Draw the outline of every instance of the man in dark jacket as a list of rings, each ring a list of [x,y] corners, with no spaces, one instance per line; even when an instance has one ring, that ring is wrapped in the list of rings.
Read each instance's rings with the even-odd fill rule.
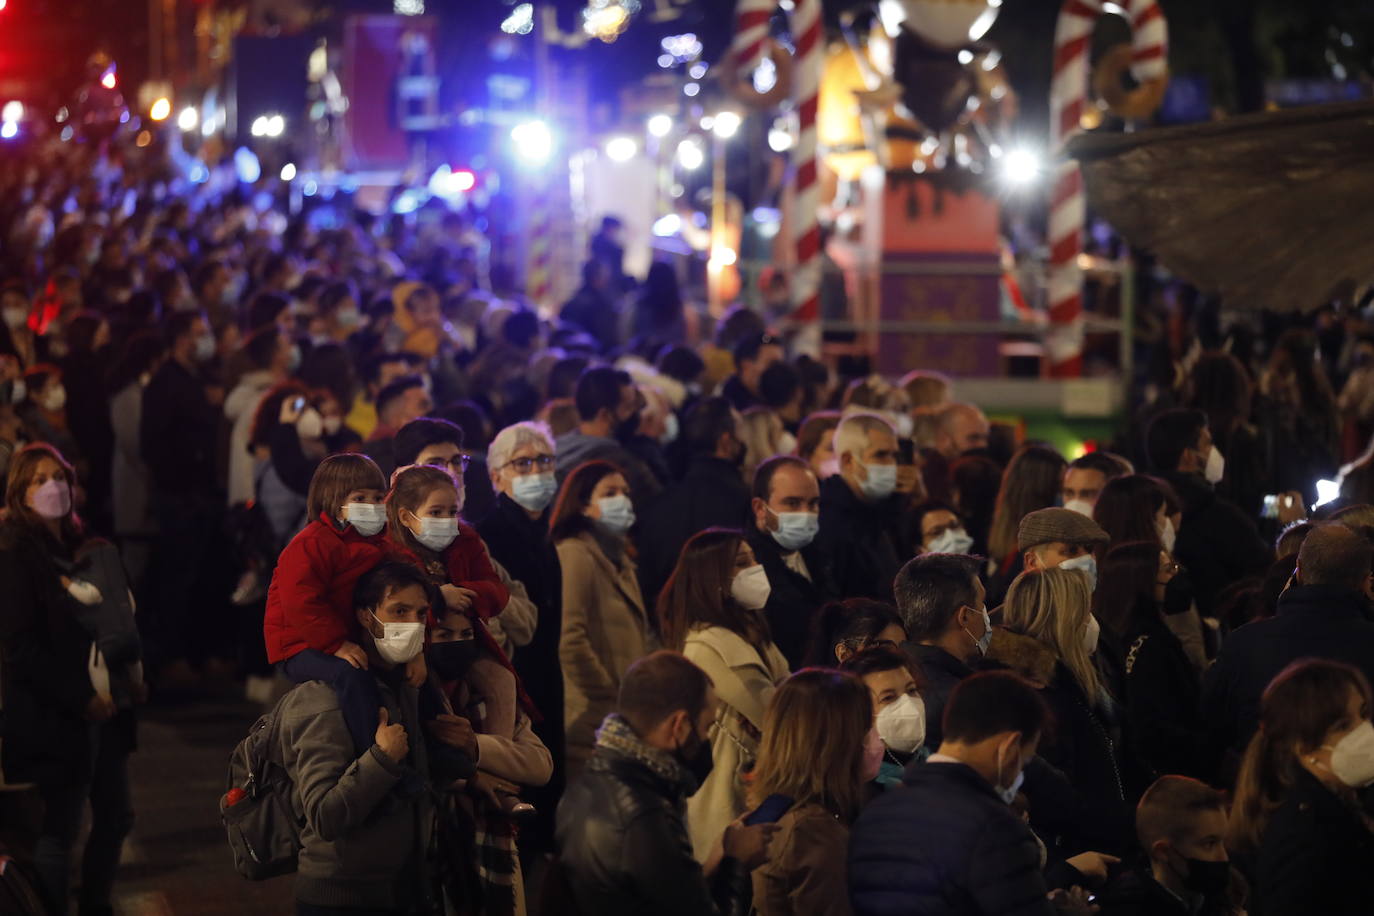
[[[561,321],[583,331],[594,339],[605,354],[619,344],[618,311],[613,298],[619,291],[614,288],[614,280],[610,270],[604,262],[593,259],[584,264],[582,272],[582,285],[571,299],[563,305],[559,316]]]
[[[623,442],[639,429],[644,400],[629,373],[605,366],[597,366],[584,371],[577,382],[575,399],[579,420],[577,428],[561,435],[556,441],[557,475],[560,482],[578,465],[593,460],[606,460],[620,468],[630,486],[632,500],[637,510],[645,507],[661,492],[662,484],[647,465],[623,446]]]
[[[740,465],[745,451],[738,414],[723,397],[711,397],[698,402],[686,416],[683,433],[684,443],[691,456],[684,480],[666,489],[645,508],[639,543],[642,587],[647,606],[654,607],[658,596],[675,566],[683,545],[695,534],[710,527],[743,528],[748,511],[749,490],[741,474]]]
[[[1262,576],[1273,559],[1273,551],[1260,535],[1254,519],[1233,504],[1217,495],[1213,488],[1223,479],[1225,463],[1220,451],[1214,445],[1205,414],[1198,410],[1175,409],[1162,412],[1151,421],[1147,434],[1147,453],[1153,471],[1173,486],[1183,505],[1183,517],[1173,554],[1190,571],[1200,614],[1212,616],[1219,592],[1246,576]]]
[[[1230,866],[1224,841],[1227,830],[1226,800],[1220,792],[1196,780],[1176,775],[1166,775],[1157,780],[1143,795],[1136,812],[1136,834],[1149,864],[1117,874],[1099,896],[1100,916],[1220,916],[1234,912],[1229,902]]]
[[[764,405],[764,401],[761,395],[760,384],[763,373],[772,365],[783,360],[785,356],[780,340],[766,333],[749,334],[734,345],[733,352],[736,371],[723,384],[719,392],[738,410],[743,411],[751,407]]]
[[[864,597],[892,601],[892,582],[903,561],[898,546],[901,542],[901,510],[906,495],[897,492],[898,441],[895,431],[884,418],[871,414],[855,414],[844,419],[835,430],[834,447],[841,473],[828,478],[821,485],[821,526],[817,541],[818,548],[831,559],[837,593],[847,597]]]
[[[1261,695],[1272,679],[1293,661],[1305,658],[1319,658],[1349,663],[1374,679],[1374,624],[1367,619],[1368,603],[1364,593],[1369,583],[1373,549],[1366,538],[1338,522],[1314,526],[1302,545],[1294,578],[1279,599],[1277,616],[1241,627],[1230,636],[1204,679],[1202,703],[1204,721],[1219,745],[1242,753],[1258,725]]]
[[[1029,830],[1009,807],[1009,796],[1019,784],[1023,767],[1033,756],[1050,714],[1036,690],[1017,676],[999,671],[971,676],[955,690],[946,709],[945,734],[940,748],[925,764],[907,769],[903,791],[886,792],[864,808],[852,830],[849,865],[851,899],[857,916],[1051,916],[1057,912],[1041,872],[1040,850]]]
[[[383,702],[375,743],[359,757],[346,725],[335,689],[320,680],[301,684],[285,697],[279,709],[281,751],[295,789],[294,796],[302,824],[300,857],[294,892],[301,912],[336,913],[349,906],[388,912],[420,911],[427,895],[424,867],[429,831],[429,797],[423,786],[428,773],[425,741],[420,729],[417,690],[405,682],[403,662],[382,657],[376,646],[387,624],[421,624],[427,618],[430,591],[423,573],[409,564],[387,563],[360,579],[355,600],[360,639]]]
[[[765,570],[771,587],[765,611],[773,640],[794,671],[803,666],[813,618],[819,607],[836,596],[830,584],[828,558],[812,545],[819,527],[820,487],[807,462],[792,456],[777,456],[762,463],[755,472],[752,504],[753,520],[745,538]]]
[[[149,653],[155,663],[179,660],[178,673],[185,673],[184,661],[205,659],[223,642],[206,622],[216,618],[215,595],[212,588],[215,532],[219,531],[222,501],[217,492],[215,460],[223,390],[210,385],[204,370],[215,354],[216,342],[204,317],[198,312],[176,312],[168,319],[169,357],[158,369],[143,392],[140,438],[140,453],[149,471],[151,507],[158,522],[160,536],[148,580],[150,587]]]
[[[559,804],[557,835],[562,874],[569,887],[576,913],[627,916],[711,916],[719,911],[707,883],[725,858],[735,858],[749,870],[762,863],[775,825],[748,827],[732,823],[703,867],[695,859],[685,820],[685,800],[699,789],[701,775],[710,767],[709,729],[716,713],[716,695],[707,675],[681,655],[660,650],[630,665],[622,679],[617,712],[608,716],[597,733],[597,750]]]
[[[925,705],[926,734],[925,744],[932,752],[938,749],[943,738],[942,724],[945,705],[956,686],[973,673],[973,667],[985,652],[992,630],[985,606],[985,591],[979,576],[980,560],[974,557],[949,554],[925,554],[909,561],[902,567],[894,582],[896,604],[908,634],[908,642],[902,646],[927,679],[920,693]]]
[[[521,583],[537,609],[537,620],[532,641],[514,653],[512,661],[524,687],[543,717],[533,728],[554,758],[554,778],[530,795],[539,815],[532,829],[521,828],[521,852],[553,851],[554,814],[564,786],[563,682],[558,656],[562,615],[561,569],[557,553],[547,535],[549,508],[558,489],[554,476],[554,444],[546,426],[523,421],[500,431],[493,440],[486,455],[491,482],[497,491],[495,506],[477,528],[494,559],[504,567],[513,580]]]

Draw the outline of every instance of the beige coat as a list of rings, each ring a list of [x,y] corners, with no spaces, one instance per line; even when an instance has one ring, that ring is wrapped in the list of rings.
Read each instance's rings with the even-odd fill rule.
[[[570,780],[594,751],[595,733],[605,716],[615,710],[621,678],[628,666],[647,653],[648,621],[633,561],[625,556],[618,567],[606,556],[591,533],[586,532],[561,540],[556,546],[562,570],[562,624],[559,654],[564,681],[566,749]]]
[[[849,916],[851,909],[848,896],[846,863],[850,830],[843,822],[819,805],[810,802],[792,809],[778,821],[779,829],[770,846],[770,860],[752,874],[754,906],[759,916]]]
[[[745,812],[746,804],[743,776],[755,763],[766,707],[777,685],[789,675],[787,660],[771,642],[762,654],[741,636],[726,628],[712,626],[692,630],[686,637],[683,654],[711,677],[719,701],[716,718],[711,729],[713,769],[702,787],[688,799],[688,826],[697,859],[703,863],[729,823]]]

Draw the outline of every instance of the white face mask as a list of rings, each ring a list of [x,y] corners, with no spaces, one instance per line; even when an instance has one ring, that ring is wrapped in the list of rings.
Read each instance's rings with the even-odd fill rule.
[[[924,743],[926,731],[924,700],[920,697],[907,694],[900,697],[878,711],[875,721],[876,727],[886,747],[900,754],[911,754]]]
[[[997,754],[998,783],[993,787],[997,793],[1007,805],[1013,804],[1016,796],[1024,781],[1024,765],[1020,769],[1009,786],[1003,786],[1001,782],[1003,777],[1004,757],[1004,751],[999,746]]]
[[[859,483],[860,490],[869,500],[878,501],[888,498],[895,490],[897,481],[897,468],[896,464],[888,465],[869,465],[858,462],[866,470],[866,479]]]
[[[771,587],[765,571],[760,563],[736,573],[731,583],[731,595],[740,606],[749,610],[762,610],[766,604],[771,593]]]
[[[896,414],[894,418],[897,434],[900,439],[911,439],[914,428],[914,422],[912,417],[909,413],[905,413]]]
[[[1204,471],[1204,476],[1208,483],[1215,485],[1221,482],[1224,476],[1225,464],[1224,458],[1219,449],[1213,446],[1208,456]]]
[[[342,428],[343,424],[343,418],[338,415],[323,418],[322,424],[324,435],[333,436],[338,434]]]
[[[3,309],[3,320],[6,326],[11,329],[17,329],[21,327],[26,323],[28,316],[28,309],[20,307],[7,307]]]
[[[1157,526],[1161,543],[1165,551],[1172,555],[1176,543],[1177,533],[1171,518],[1166,517],[1162,526]]]
[[[953,554],[967,554],[973,543],[972,537],[962,528],[954,528],[945,530],[931,542],[927,549],[928,553]]]
[[[360,534],[367,537],[375,535],[382,530],[386,522],[386,514],[385,507],[377,504],[361,503],[347,503],[344,508],[344,519]]]
[[[1095,591],[1097,580],[1097,567],[1095,557],[1090,553],[1086,553],[1065,561],[1059,564],[1059,568],[1065,570],[1077,570],[1087,574],[1089,581],[1090,591]]]
[[[296,425],[299,436],[303,439],[318,439],[323,435],[324,431],[323,417],[313,408],[307,407],[298,418]]]
[[[782,455],[789,455],[794,454],[797,446],[797,440],[795,436],[789,432],[784,432],[778,442],[778,449],[777,454]]]
[[[1093,516],[1094,504],[1082,499],[1074,499],[1065,502],[1063,508],[1073,511],[1090,518]]]
[[[382,623],[373,612],[373,619],[384,628],[382,638],[373,637],[378,654],[385,661],[394,665],[406,664],[419,655],[423,648],[425,624],[421,622],[409,623]]]
[[[459,530],[459,523],[457,518],[440,518],[426,517],[420,519],[420,532],[411,532],[420,544],[436,553],[444,551],[456,538]]]
[[[1374,724],[1366,720],[1338,741],[1331,749],[1331,771],[1344,784],[1353,788],[1362,788],[1374,783]]]
[[[1084,646],[1088,654],[1091,655],[1096,651],[1100,636],[1100,625],[1095,616],[1090,614],[1085,626],[1084,637]]]
[[[41,406],[48,411],[55,412],[62,410],[66,406],[67,396],[65,388],[61,386],[50,389],[41,399]]]

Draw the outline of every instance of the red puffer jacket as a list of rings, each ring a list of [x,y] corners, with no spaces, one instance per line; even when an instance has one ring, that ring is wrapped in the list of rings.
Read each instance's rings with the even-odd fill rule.
[[[356,640],[353,607],[353,593],[358,580],[386,557],[384,534],[365,538],[349,525],[341,531],[323,514],[318,520],[312,522],[292,540],[281,554],[268,591],[264,624],[264,635],[268,659],[272,663],[283,661],[308,648],[327,654],[333,654],[345,640]]]
[[[460,522],[458,535],[451,545],[442,553],[441,557],[448,584],[470,589],[477,594],[472,609],[478,617],[484,620],[497,616],[503,611],[511,596],[492,565],[485,545],[477,531],[466,523]],[[412,549],[397,545],[395,541],[389,541],[386,546],[395,558],[403,560],[423,569],[433,578],[437,579],[440,571],[436,568],[438,564],[428,562]]]

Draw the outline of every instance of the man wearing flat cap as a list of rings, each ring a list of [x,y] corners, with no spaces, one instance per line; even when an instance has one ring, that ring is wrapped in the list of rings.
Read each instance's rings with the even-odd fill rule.
[[[1096,582],[1096,564],[1094,550],[1110,541],[1109,536],[1093,519],[1073,510],[1053,507],[1029,513],[1022,519],[1018,531],[1018,547],[1020,555],[1007,571],[995,578],[989,589],[988,604],[1000,606],[1012,581],[1024,571],[1049,569],[1063,566],[1087,572],[1095,589]]]

